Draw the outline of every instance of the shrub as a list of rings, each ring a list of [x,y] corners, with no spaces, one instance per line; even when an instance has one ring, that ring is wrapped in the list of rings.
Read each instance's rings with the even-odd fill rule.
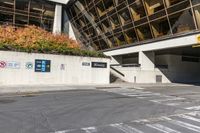
[[[106,57],[102,53],[93,51],[82,50],[80,49],[80,45],[75,41],[67,36],[63,34],[59,35],[55,35],[40,28],[35,26],[27,26],[24,28],[15,28],[11,26],[5,26],[7,27],[0,26],[0,50],[15,51],[21,52],[36,53],[58,54],[69,55],[89,56],[94,57]]]

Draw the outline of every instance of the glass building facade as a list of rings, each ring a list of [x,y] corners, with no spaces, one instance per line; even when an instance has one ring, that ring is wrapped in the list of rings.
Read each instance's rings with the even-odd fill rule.
[[[200,31],[200,0],[76,0],[69,3],[65,10],[68,14],[69,18],[71,22],[76,36],[83,44],[87,46],[91,46],[97,50],[101,50],[128,45],[138,45],[145,41],[149,40],[150,41],[159,38],[171,37],[171,36],[179,34],[185,34],[196,31]]]
[[[40,27],[46,30],[51,31],[52,31],[54,18],[55,7],[55,3],[44,1],[46,0],[0,0],[0,24],[3,25],[12,25],[18,27],[22,27],[26,25],[35,25]]]

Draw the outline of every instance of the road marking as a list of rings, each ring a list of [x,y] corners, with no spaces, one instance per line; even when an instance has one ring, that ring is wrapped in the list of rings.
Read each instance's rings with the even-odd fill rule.
[[[198,110],[196,111],[200,110],[200,106],[191,106],[193,107],[188,107],[184,109],[191,110]]]
[[[185,115],[181,114],[183,115],[178,115],[179,117],[190,120],[197,122],[200,122],[200,119],[196,118],[186,115]]]
[[[181,133],[181,132],[174,130],[168,127],[164,126],[160,124],[151,124],[153,125],[148,124],[145,126],[147,126],[154,129],[158,130],[165,133]]]
[[[143,94],[133,95],[129,95],[127,96],[138,97],[151,96],[159,96],[161,94],[148,93],[147,94]]]
[[[64,130],[62,131],[57,131],[53,133],[67,133],[72,131],[74,130]]]
[[[169,101],[181,100],[185,100],[185,98],[177,97],[171,97],[173,98],[162,99],[150,100],[150,101],[158,103]]]
[[[86,128],[82,128],[82,130],[83,130],[87,133],[93,133],[97,132],[97,129],[94,127],[88,127]]]
[[[143,132],[137,129],[125,124],[110,124],[110,126],[114,127],[126,133],[143,133]]]
[[[146,88],[137,87],[133,87],[134,89],[143,90]]]
[[[172,106],[176,106],[181,104],[183,103],[177,102],[175,103],[167,103],[164,105]]]
[[[162,117],[164,121],[165,120],[166,120],[171,123],[177,125],[188,129],[193,131],[198,132],[200,133],[200,127],[199,127],[195,125],[194,125],[184,122],[172,119],[168,117]]]

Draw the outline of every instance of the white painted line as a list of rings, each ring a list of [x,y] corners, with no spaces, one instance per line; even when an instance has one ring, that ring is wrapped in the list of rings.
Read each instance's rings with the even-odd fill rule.
[[[171,123],[182,127],[196,132],[200,133],[200,127],[195,125],[193,125],[189,123],[184,122],[172,119],[168,117],[161,117],[165,120],[166,120]]]
[[[178,102],[176,103],[167,103],[164,105],[173,106],[177,106],[181,104],[182,103]]]
[[[53,133],[67,133],[72,131],[74,130],[64,130],[62,131],[57,131]]]
[[[82,128],[82,130],[83,130],[87,133],[93,133],[97,132],[97,129],[94,127],[88,127],[86,128]]]
[[[137,129],[125,124],[110,124],[110,126],[114,127],[124,132],[125,133],[143,133],[143,132]]]
[[[179,117],[190,120],[197,122],[199,122],[200,124],[200,119],[196,118],[186,115],[179,115]]]
[[[188,107],[184,109],[191,110],[200,110],[200,106],[191,106],[193,107]]]
[[[145,126],[147,126],[154,129],[158,130],[165,133],[181,133],[181,132],[174,130],[168,127],[164,126],[160,124],[151,124],[153,125],[148,124]]]
[[[150,101],[154,102],[159,103],[167,101],[171,101],[180,100],[185,100],[185,98],[177,97],[171,97],[173,98],[162,99],[150,100]]]
[[[147,96],[159,96],[161,94],[151,93],[146,93],[148,94],[144,94],[132,95],[127,95],[130,96],[140,97]]]
[[[137,87],[133,87],[134,89],[143,90],[146,88]]]

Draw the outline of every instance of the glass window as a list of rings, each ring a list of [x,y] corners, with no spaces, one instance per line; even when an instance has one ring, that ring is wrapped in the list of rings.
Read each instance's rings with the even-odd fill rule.
[[[124,35],[127,42],[129,44],[136,42],[137,42],[137,37],[134,29],[130,29],[130,30],[125,31]]]
[[[192,0],[192,3],[193,5],[200,4],[200,0]]]
[[[170,30],[169,24],[167,18],[162,18],[164,19],[161,19],[151,22],[152,30],[154,34],[155,37],[158,37],[170,34],[171,33]]]
[[[105,49],[109,48],[107,44],[104,39],[100,39],[99,41],[101,49]]]
[[[6,9],[14,8],[14,0],[0,0],[0,7],[4,7],[2,8]]]
[[[106,12],[105,8],[102,1],[100,1],[96,6],[97,11],[99,15],[100,16],[104,15]]]
[[[103,0],[105,7],[108,11],[111,11],[114,7],[114,5],[113,0]]]
[[[117,46],[116,43],[116,41],[114,37],[113,36],[109,36],[108,39],[108,41],[110,45],[110,46],[114,47],[112,46]]]
[[[53,27],[53,20],[47,19],[42,19],[41,23],[41,27],[44,29],[48,31],[52,31]]]
[[[17,26],[21,26],[19,27],[23,26],[22,27],[28,24],[28,16],[21,15],[17,15],[16,13],[15,18],[15,25]]]
[[[43,6],[43,17],[51,19],[55,18],[54,17],[55,6],[56,5],[52,4],[45,3]]]
[[[184,10],[184,11],[177,13],[173,15],[169,16],[170,21],[173,33],[177,33],[186,32],[196,29],[195,28],[194,20],[193,19],[191,10]]]
[[[30,6],[30,16],[41,17],[42,12],[44,11],[42,5],[42,4],[43,3],[32,0]]]
[[[0,12],[0,24],[3,25],[12,25],[13,23],[13,14],[9,14],[5,13],[5,14],[2,12]]]
[[[169,7],[167,10],[168,14],[174,13],[174,12],[182,10],[187,8],[190,7],[190,2],[188,0],[184,0],[186,1],[183,1],[174,5]]]
[[[164,10],[164,5],[163,0],[145,0],[145,3],[148,14],[151,15],[161,10]]]
[[[29,2],[29,0],[16,0],[16,13],[19,13],[28,14]]]
[[[131,19],[128,9],[126,9],[124,10],[119,12],[119,16],[122,24],[123,25],[129,22],[131,22]]]
[[[149,39],[152,39],[152,36],[149,25],[147,24],[136,28],[138,36],[140,40],[141,41]]]
[[[137,0],[134,4],[130,6],[130,11],[134,19],[134,21],[135,21],[139,20],[145,16],[146,16],[145,10],[141,0]]]
[[[110,17],[111,19],[112,28],[114,29],[120,26],[120,24],[117,14],[114,15]]]
[[[123,33],[118,33],[114,35],[116,42],[116,43],[118,46],[122,45],[127,44],[125,39]]]
[[[165,0],[167,7],[169,7],[178,3],[180,3],[184,1],[187,1],[185,0]]]
[[[200,29],[200,6],[198,6],[194,8],[194,13],[196,18],[198,29]]]
[[[41,18],[34,17],[30,17],[29,20],[29,25],[34,25],[40,27],[41,25]]]

